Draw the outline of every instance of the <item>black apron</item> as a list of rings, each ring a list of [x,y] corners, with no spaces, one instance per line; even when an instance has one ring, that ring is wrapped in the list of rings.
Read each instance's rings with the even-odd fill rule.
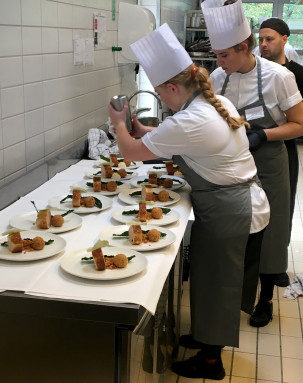
[[[252,217],[250,182],[226,186],[214,184],[206,180],[196,173],[189,167],[181,156],[174,156],[173,160],[181,167],[187,181],[192,188],[191,199],[195,217],[191,232],[190,249],[190,280],[191,320],[192,332],[195,339],[208,344],[238,346],[239,340],[240,311],[241,307],[249,307],[249,312],[253,309],[256,292],[256,285],[253,281],[244,285],[251,291],[243,296],[248,301],[242,302],[242,293],[244,273],[245,250],[249,235]],[[197,94],[196,92],[190,99],[183,109],[185,109]],[[258,267],[255,280],[258,280]],[[259,262],[258,256],[255,262]]]
[[[262,244],[260,264],[260,273],[271,274],[278,273],[282,273],[287,270],[289,227],[289,197],[290,199],[289,182],[288,157],[284,141],[268,141],[259,149],[252,153],[256,164],[258,176],[266,193],[270,206],[270,222],[265,231]],[[241,116],[245,116],[250,109],[258,107],[263,107],[264,117],[248,120],[252,128],[247,130],[248,134],[260,129],[269,129],[278,126],[272,118],[264,102],[262,91],[262,76],[260,59],[256,56],[258,91],[259,100],[244,107],[237,110]],[[227,75],[220,94],[224,96],[230,75]]]

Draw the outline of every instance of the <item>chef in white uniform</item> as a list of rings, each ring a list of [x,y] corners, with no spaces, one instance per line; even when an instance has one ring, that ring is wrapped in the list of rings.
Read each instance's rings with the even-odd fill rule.
[[[201,343],[201,351],[194,357],[184,361],[173,363],[172,370],[180,375],[193,378],[224,379],[225,373],[221,358],[221,345],[238,346],[239,340],[240,310],[252,313],[258,280],[259,256],[264,229],[269,222],[269,205],[263,189],[257,184],[255,163],[248,147],[248,142],[243,122],[231,102],[224,97],[215,97],[206,69],[196,67],[166,23],[158,29],[131,45],[131,47],[162,101],[176,113],[172,117],[168,117],[155,129],[137,124],[135,133],[143,138],[134,140],[126,130],[125,119],[126,106],[122,112],[117,112],[109,105],[110,116],[117,133],[118,144],[123,157],[132,160],[149,160],[161,157],[172,158],[182,169],[186,179],[192,188],[191,196],[195,217],[192,227],[190,247],[190,278],[191,312],[193,339]]]
[[[303,132],[303,107],[302,98],[297,86],[294,75],[281,65],[253,55],[254,39],[244,12],[241,0],[225,5],[225,0],[205,0],[201,5],[213,50],[217,57],[218,68],[210,75],[216,93],[226,96],[236,107],[240,115],[244,117],[250,123],[250,127],[247,131],[251,151],[254,157],[258,172],[258,176],[267,195],[271,210],[271,219],[264,235],[261,252],[260,273],[261,288],[260,299],[250,320],[251,326],[260,327],[267,325],[272,319],[272,301],[274,285],[276,274],[284,273],[287,268],[287,255],[289,223],[289,181],[288,160],[284,140],[301,136]]]

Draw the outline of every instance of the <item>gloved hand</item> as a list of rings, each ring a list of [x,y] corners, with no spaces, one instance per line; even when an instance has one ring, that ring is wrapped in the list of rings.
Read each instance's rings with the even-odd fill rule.
[[[252,152],[258,150],[263,144],[263,143],[267,141],[267,137],[266,134],[263,129],[261,129],[259,130],[251,133],[247,132],[249,143],[249,150]]]

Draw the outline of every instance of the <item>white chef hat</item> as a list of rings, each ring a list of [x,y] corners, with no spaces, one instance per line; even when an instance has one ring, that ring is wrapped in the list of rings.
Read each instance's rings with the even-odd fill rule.
[[[235,3],[224,6],[225,0],[205,0],[201,5],[202,11],[206,25],[210,40],[212,49],[217,50],[226,49],[236,45],[248,38],[251,34],[251,32],[248,21],[245,15],[241,0],[237,0]]]
[[[167,81],[184,70],[193,63],[189,55],[180,43],[170,28],[167,23],[166,23],[161,26],[152,32],[130,45],[132,50],[145,71],[151,83],[155,87]]]

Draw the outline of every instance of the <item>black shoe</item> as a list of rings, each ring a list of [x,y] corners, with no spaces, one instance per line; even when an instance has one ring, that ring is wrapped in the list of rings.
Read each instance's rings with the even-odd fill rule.
[[[221,357],[220,356],[214,364],[210,364],[206,363],[205,359],[202,355],[202,352],[198,352],[196,356],[190,358],[184,361],[177,362],[173,363],[172,368],[171,366],[172,371],[181,376],[189,378],[202,378],[216,380],[220,380],[224,379],[225,375],[225,370],[224,370]]]
[[[276,286],[283,287],[287,287],[290,283],[289,277],[287,273],[285,272],[286,273],[282,273],[276,274],[274,281],[274,283]]]
[[[259,301],[255,308],[253,313],[251,317],[250,318],[250,325],[254,327],[263,327],[265,326],[272,320],[273,316],[272,317],[273,309],[273,304],[267,301]]]
[[[192,335],[193,334],[186,334],[188,335],[184,335],[180,336],[179,341],[179,345],[189,349],[202,349],[203,347],[203,343],[195,340]]]

